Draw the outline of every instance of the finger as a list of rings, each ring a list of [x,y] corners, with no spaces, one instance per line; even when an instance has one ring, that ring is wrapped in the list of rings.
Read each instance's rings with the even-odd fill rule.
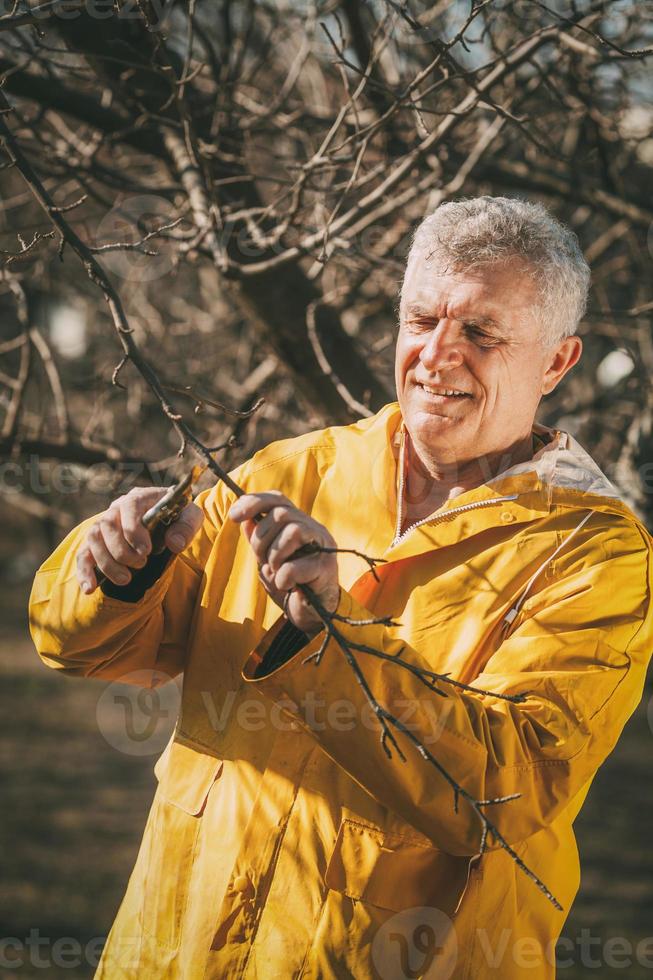
[[[97,587],[97,580],[95,572],[95,563],[91,551],[85,546],[81,548],[76,557],[76,574],[82,590],[85,594],[91,594]]]
[[[95,525],[88,533],[87,546],[91,553],[95,565],[111,581],[118,585],[125,585],[131,580],[131,574],[128,568],[115,560],[107,548],[99,525]]]
[[[283,607],[286,618],[299,628],[307,632],[309,636],[313,636],[323,628],[325,624],[323,617],[312,605],[299,588],[297,588],[285,594]],[[337,606],[334,593],[334,598],[329,600],[326,612],[333,612]]]
[[[131,546],[125,536],[121,521],[121,502],[117,501],[97,520],[104,546],[113,560],[120,565],[139,568],[145,564],[146,557],[138,552],[135,548]]]
[[[303,524],[293,521],[281,529],[279,533],[270,544],[267,554],[267,560],[274,572],[299,549],[309,543],[319,543],[317,537],[317,529],[309,523]]]
[[[274,586],[281,591],[287,591],[300,584],[315,585],[316,591],[319,590],[320,579],[327,575],[324,566],[324,558],[320,555],[303,557],[294,561],[286,561],[274,574]]]
[[[179,517],[167,530],[164,538],[166,546],[174,553],[178,553],[184,550],[191,542],[202,526],[204,519],[204,511],[194,503],[190,503],[184,508]]]
[[[296,508],[280,507],[276,506],[259,522],[252,521],[253,528],[249,537],[249,541],[259,561],[264,561],[268,559],[269,552],[280,532],[288,522],[294,521],[299,513]]]
[[[259,577],[265,588],[271,593],[277,594],[280,591],[275,587],[274,578],[274,574],[269,565],[264,563],[265,564],[259,565]]]
[[[258,522],[253,519],[246,519],[242,522],[241,527],[248,542],[254,547],[259,542],[264,540],[270,533],[274,527],[273,521],[269,513]],[[252,542],[253,534],[258,531],[257,537]]]
[[[142,516],[163,497],[167,491],[163,488],[138,488],[138,490],[131,492],[116,502],[119,506],[120,520],[124,537],[131,548],[141,556],[147,556],[151,551],[152,545],[150,533],[142,524]]]
[[[289,612],[294,622],[303,614],[308,613],[312,618],[316,618],[316,613],[310,602],[302,592],[300,588],[296,588],[286,592],[284,600],[284,612],[288,618]]]
[[[236,501],[230,509],[228,516],[237,523],[254,518],[261,514],[266,514],[276,506],[294,507],[291,501],[281,493],[273,491],[256,494],[245,494]]]
[[[241,530],[242,530],[248,543],[251,541],[251,537],[253,533],[257,526],[257,523],[251,519],[247,519],[242,522],[241,526]]]

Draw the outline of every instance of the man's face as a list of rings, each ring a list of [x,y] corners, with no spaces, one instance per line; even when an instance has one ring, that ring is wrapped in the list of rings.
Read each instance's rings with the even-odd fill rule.
[[[534,284],[520,265],[485,265],[466,273],[446,273],[431,269],[419,255],[408,266],[402,299],[400,327],[396,351],[395,375],[399,404],[411,438],[420,455],[448,464],[458,464],[502,454],[529,436],[541,394],[550,390],[579,357],[581,346],[579,338],[568,338],[556,347],[547,347],[541,342],[539,327],[531,312],[536,295]]]

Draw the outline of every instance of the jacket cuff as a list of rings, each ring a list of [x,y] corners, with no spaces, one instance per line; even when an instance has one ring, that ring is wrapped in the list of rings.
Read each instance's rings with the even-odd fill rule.
[[[174,556],[168,548],[164,548],[162,552],[155,554],[150,554],[146,563],[141,569],[133,570],[131,579],[125,586],[119,586],[107,579],[100,586],[101,590],[107,597],[120,600],[127,603],[136,603],[143,598],[147,590],[153,586],[160,578]]]
[[[267,632],[249,656],[243,668],[242,675],[248,681],[259,682],[284,669],[284,673],[301,664],[305,656],[319,649],[324,639],[324,629],[312,637],[300,630],[287,620],[285,616],[281,616]],[[334,613],[346,617],[351,615],[353,604],[352,597],[341,587],[339,601]]]
[[[255,678],[260,679],[272,673],[294,657],[309,641],[309,636],[287,619],[275,636],[255,669]]]

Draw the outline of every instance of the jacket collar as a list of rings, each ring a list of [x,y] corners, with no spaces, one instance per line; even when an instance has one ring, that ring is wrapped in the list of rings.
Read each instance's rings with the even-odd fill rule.
[[[397,539],[396,530],[402,485],[402,448],[405,438],[405,426],[397,402],[382,409],[384,425],[373,428],[378,437],[386,440],[386,478],[395,485],[388,488],[387,500],[392,502],[395,536],[383,556],[388,562],[416,556],[434,548],[452,544],[494,526],[525,523],[547,515],[555,507],[568,507],[575,510],[596,510],[613,512],[637,519],[620,497],[619,492],[579,443],[564,431],[536,424],[533,429],[538,448],[531,459],[500,472],[485,483],[450,500],[441,508]],[[375,445],[372,449],[377,460],[383,453],[382,447]]]

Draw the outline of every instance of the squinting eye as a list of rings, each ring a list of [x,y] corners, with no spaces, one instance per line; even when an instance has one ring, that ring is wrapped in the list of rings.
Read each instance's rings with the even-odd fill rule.
[[[496,343],[496,339],[486,334],[474,324],[465,324],[465,328],[470,335],[471,333],[480,346],[487,347],[492,346]]]

